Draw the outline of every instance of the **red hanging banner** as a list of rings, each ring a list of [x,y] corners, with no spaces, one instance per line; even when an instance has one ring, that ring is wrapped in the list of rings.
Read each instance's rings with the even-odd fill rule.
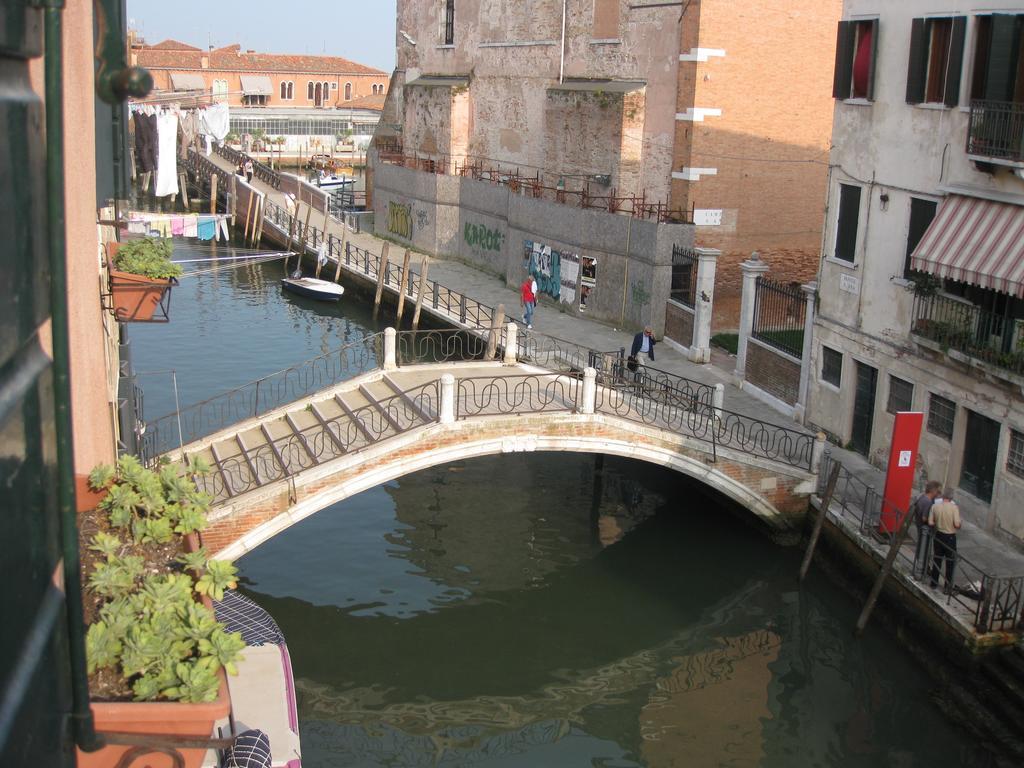
[[[899,529],[910,506],[918,451],[923,421],[923,412],[898,412],[895,417],[879,529],[882,533],[894,533]]]

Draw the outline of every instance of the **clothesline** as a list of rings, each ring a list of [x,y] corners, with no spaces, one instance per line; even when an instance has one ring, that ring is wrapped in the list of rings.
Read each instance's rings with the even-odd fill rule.
[[[197,237],[201,240],[218,240],[229,241],[228,214],[163,214],[140,212],[130,212],[124,223],[129,233],[167,238],[173,236]]]

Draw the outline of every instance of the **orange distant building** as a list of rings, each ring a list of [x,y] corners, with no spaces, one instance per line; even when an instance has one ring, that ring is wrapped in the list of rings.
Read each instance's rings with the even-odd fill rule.
[[[303,109],[312,108],[349,108],[355,104],[386,95],[390,75],[383,71],[354,62],[342,57],[260,53],[253,50],[242,50],[239,44],[205,50],[171,39],[150,46],[138,40],[130,42],[131,64],[145,67],[154,77],[155,91],[193,96],[202,93],[232,106]]]

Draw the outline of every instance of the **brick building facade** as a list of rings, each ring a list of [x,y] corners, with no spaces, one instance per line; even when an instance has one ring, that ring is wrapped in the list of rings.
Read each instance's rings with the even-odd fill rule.
[[[399,0],[397,6],[397,72],[385,114],[394,114],[405,151],[452,162],[474,162],[539,175],[545,184],[589,185],[595,195],[641,196],[648,202],[664,202],[695,220],[695,246],[721,250],[715,299],[717,327],[734,327],[738,318],[740,263],[756,249],[772,267],[775,279],[805,281],[814,277],[819,253],[832,117],[829,89],[841,0],[788,0],[767,4],[753,0],[693,0],[684,4],[637,4],[621,0],[533,0],[528,3],[501,3],[490,0]]]
[[[136,42],[131,45],[131,63],[146,68],[153,76],[156,93],[204,94],[233,106],[302,109],[325,108],[346,108],[367,98],[386,94],[390,76],[385,72],[335,56],[315,56],[260,53],[233,45],[205,50],[174,40],[167,40],[151,46]]]

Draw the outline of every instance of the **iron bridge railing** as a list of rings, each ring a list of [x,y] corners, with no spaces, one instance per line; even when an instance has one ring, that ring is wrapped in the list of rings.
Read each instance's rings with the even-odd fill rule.
[[[955,604],[972,618],[974,626],[979,632],[1000,631],[1014,631],[1024,627],[1024,576],[997,576],[987,572],[962,554],[956,552],[953,585],[945,594],[946,604]],[[840,516],[852,522],[858,534],[864,538],[890,546],[896,534],[880,531],[883,495],[875,488],[856,477],[840,464],[838,482],[832,498],[832,509],[838,507]],[[928,547],[916,547],[917,534],[916,525],[911,525],[911,535],[897,554],[896,567],[918,580],[928,578],[932,563],[932,553]],[[820,497],[824,492],[824,485],[835,464],[840,463],[826,452],[822,459],[818,492]]]

